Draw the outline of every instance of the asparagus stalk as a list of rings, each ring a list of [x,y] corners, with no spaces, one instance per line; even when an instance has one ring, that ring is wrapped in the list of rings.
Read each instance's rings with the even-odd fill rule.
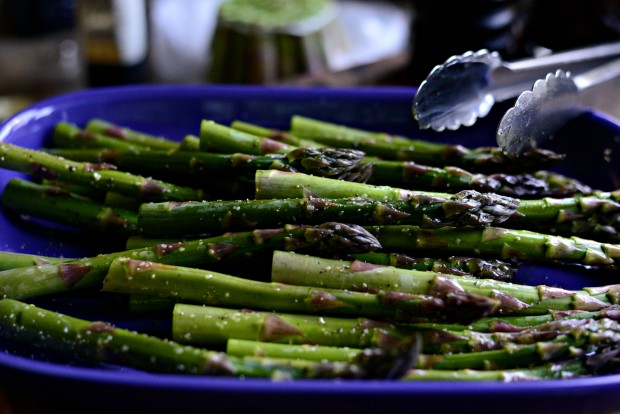
[[[572,378],[593,374],[592,370],[587,367],[584,361],[577,359],[572,360],[549,363],[533,367],[523,367],[511,369],[483,370],[462,369],[457,370],[422,369],[414,368],[406,372],[399,380],[405,381],[494,381],[511,382],[550,379],[563,379]],[[364,350],[361,349],[311,345],[295,345],[244,340],[230,339],[227,344],[226,354],[240,357],[249,356],[264,356],[274,358],[292,357],[313,361],[351,361]]]
[[[247,307],[262,310],[272,310],[284,312],[355,316],[411,320],[420,318],[449,321],[465,321],[474,320],[492,313],[498,304],[497,300],[472,294],[458,293],[439,298],[422,295],[405,295],[392,292],[374,294],[335,289],[327,289],[302,286],[289,286],[278,283],[259,282],[211,271],[128,259],[118,259],[112,263],[104,280],[102,290],[109,292],[167,297],[199,304],[229,307]]]
[[[372,164],[360,164],[364,154],[356,150],[323,148],[318,149],[306,148],[299,148],[284,154],[254,155],[239,153],[225,154],[196,151],[183,151],[175,152],[154,150],[144,152],[97,149],[52,148],[47,150],[49,153],[76,161],[114,164],[121,170],[156,177],[160,176],[192,181],[217,178],[221,179],[223,174],[230,175],[228,182],[237,175],[254,180],[254,172],[259,169],[274,169],[286,171],[298,171],[315,175],[351,180],[351,177],[367,180],[372,172]]]
[[[421,369],[411,369],[400,379],[404,381],[500,381],[506,383],[525,381],[541,380],[564,379],[576,378],[594,374],[591,368],[587,367],[585,362],[581,360],[569,360],[560,362],[552,362],[533,367],[527,367],[510,369],[486,370],[461,369],[457,370]]]
[[[40,185],[29,181],[13,178],[7,184],[3,192],[2,203],[3,208],[19,214],[50,221],[78,228],[94,231],[102,231],[111,234],[127,235],[138,233],[137,213],[131,210],[120,208],[114,208],[81,196],[70,193],[58,187]]]
[[[514,174],[499,173],[491,174],[472,173],[461,168],[449,166],[443,167],[436,167],[423,165],[410,161],[375,160],[364,161],[373,165],[373,173],[369,180],[371,184],[396,186],[407,188],[423,189],[454,192],[466,189],[472,189],[483,192],[493,192],[503,195],[522,198],[559,197],[564,197],[576,194],[587,194],[592,193],[593,189],[575,179],[553,172],[541,170],[530,173]]]
[[[199,151],[200,149],[200,139],[198,136],[191,134],[187,134],[187,135],[183,137],[179,144],[179,151]]]
[[[426,356],[421,354],[418,367],[425,369],[455,370],[466,369],[498,369],[532,365],[550,361],[560,361],[569,359],[576,355],[586,358],[594,362],[596,357],[609,351],[616,352],[620,339],[619,325],[616,321],[605,319],[599,320],[569,320],[571,328],[566,330],[550,341],[540,341],[523,345],[518,344],[500,349],[466,353],[438,354]]]
[[[70,259],[30,254],[4,251],[0,251],[0,271],[24,267],[35,266],[52,263],[61,263],[70,260]]]
[[[67,357],[81,363],[108,363],[136,368],[150,372],[201,375],[270,378],[376,378],[403,374],[414,362],[411,354],[401,355],[391,352],[375,353],[373,358],[360,358],[345,363],[297,361],[260,358],[239,358],[222,353],[184,345],[174,342],[116,327],[107,322],[86,320],[55,312],[14,300],[3,298],[0,302],[0,337],[29,346],[33,346],[46,352]],[[381,369],[382,364],[394,369]]]
[[[613,192],[600,192],[587,196],[578,196],[563,198],[545,198],[529,200],[511,198],[485,193],[483,197],[492,200],[512,201],[518,204],[516,213],[507,218],[505,226],[521,228],[530,228],[553,230],[558,224],[571,223],[571,229],[584,231],[583,235],[587,237],[586,228],[579,227],[579,223],[588,222],[592,225],[598,222],[617,235],[620,231],[617,217],[620,210],[620,191]],[[317,197],[326,198],[336,198],[365,196],[369,198],[381,200],[406,200],[416,196],[425,195],[437,198],[450,198],[446,193],[416,191],[388,186],[381,186],[362,183],[344,183],[337,180],[300,173],[268,170],[257,170],[255,176],[256,186],[255,199],[286,198],[299,198],[310,192]],[[616,227],[609,228],[609,223],[615,223]]]
[[[152,200],[198,200],[203,199],[203,193],[199,190],[167,183],[115,170],[113,166],[106,164],[95,164],[75,162],[41,151],[24,148],[8,143],[0,143],[0,167],[21,172],[42,178],[55,179],[92,186],[98,189],[114,191],[131,196]]]
[[[224,262],[232,264],[246,260],[251,260],[255,266],[261,255],[270,254],[275,249],[303,251],[307,249],[322,251],[371,251],[380,247],[373,237],[359,227],[336,223],[328,223],[314,227],[267,229],[256,230],[249,232],[234,233],[171,244],[160,244],[124,251],[102,254],[96,256],[76,259],[59,264],[47,264],[24,268],[7,270],[0,272],[0,296],[18,299],[22,299],[80,289],[99,288],[113,260],[120,258],[125,258],[185,266],[205,267]]]
[[[576,237],[564,237],[530,231],[495,227],[480,228],[470,227],[445,227],[434,229],[423,229],[417,226],[403,225],[365,226],[377,238],[385,251],[406,253],[411,251],[416,253],[433,251],[442,254],[471,255],[505,260],[512,259],[535,261],[557,264],[577,264],[601,268],[616,269],[620,263],[620,245],[595,241]]]
[[[230,308],[182,303],[176,303],[172,315],[172,338],[177,342],[199,346],[223,347],[229,339],[239,339],[275,343],[325,345],[356,348],[386,348],[415,334],[423,329],[400,324],[355,316],[345,317],[265,311]],[[445,341],[464,338],[456,334],[447,334],[443,335]]]
[[[499,147],[482,147],[469,149],[460,145],[454,145],[432,142],[378,132],[367,131],[327,122],[295,114],[291,119],[290,133],[301,138],[311,139],[326,145],[335,147],[354,148],[362,151],[369,155],[389,160],[413,161],[422,164],[442,167],[448,165],[464,168],[474,172],[483,172],[490,173],[494,172],[511,173],[533,171],[546,169],[556,164],[565,157],[548,150],[537,149],[516,157],[507,156]]]
[[[85,125],[85,130],[95,133],[100,134],[137,145],[153,149],[168,150],[177,150],[179,147],[179,143],[175,141],[162,137],[149,134],[104,120],[97,118],[93,118]]]
[[[265,137],[291,145],[299,147],[314,148],[319,148],[325,146],[315,141],[302,139],[288,132],[271,128],[267,128],[259,125],[239,120],[235,120],[230,125],[231,128],[236,129],[251,134],[262,137]]]
[[[453,256],[443,257],[418,257],[404,254],[381,252],[376,252],[336,255],[337,258],[350,258],[370,263],[424,271],[431,271],[457,275],[467,275],[475,277],[509,281],[514,277],[515,269],[511,263],[507,261],[494,259],[485,259],[477,257]],[[127,238],[126,249],[130,249],[161,244],[169,244],[177,242],[191,240],[177,237],[156,238],[146,237],[142,235],[132,235]]]
[[[620,311],[617,305],[613,305],[597,311],[586,311],[580,310],[558,311],[551,310],[547,313],[539,315],[499,316],[484,317],[467,325],[452,324],[430,323],[421,322],[413,324],[416,327],[426,329],[433,329],[449,331],[458,335],[461,332],[467,330],[478,332],[517,332],[533,326],[564,319],[598,319],[605,318],[620,321]]]
[[[234,339],[229,339],[226,343],[226,354],[237,357],[256,356],[260,356],[272,358],[291,358],[315,361],[340,361],[345,362],[354,360],[359,354],[363,352],[363,349],[345,347],[320,345],[300,344],[294,345],[283,343],[263,342],[250,340]]]
[[[380,266],[354,261],[329,259],[301,254],[293,254],[289,252],[274,251],[272,267],[272,281],[287,284],[335,289],[348,289],[356,291],[382,292],[393,291],[442,297],[453,292],[468,292],[497,299],[501,302],[496,314],[530,315],[544,314],[551,310],[584,310],[589,311],[600,310],[619,302],[616,292],[620,289],[618,285],[607,286],[599,289],[568,290],[541,285],[533,286],[493,280],[483,280],[460,276],[395,268],[390,266]]]
[[[364,197],[337,199],[323,199],[309,195],[303,198],[232,200],[221,200],[180,203],[155,203],[143,204],[139,211],[139,223],[144,234],[150,236],[182,236],[212,231],[233,230],[279,226],[286,224],[318,224],[335,220],[363,225],[378,224],[414,224],[426,228],[435,228],[445,226],[486,226],[503,222],[511,215],[515,213],[516,204],[512,199],[469,191],[465,191],[445,198],[411,192],[407,200],[382,201]]]
[[[430,271],[463,276],[468,275],[475,277],[505,281],[509,281],[514,277],[515,269],[508,262],[495,259],[485,259],[476,257],[450,256],[445,258],[435,257],[416,257],[404,254],[380,252],[371,252],[369,253],[361,253],[348,255],[352,259],[374,264],[392,266],[399,268],[410,269],[424,271]]]
[[[256,155],[262,155],[272,153],[285,154],[297,148],[296,146],[277,141],[270,138],[257,136],[252,134],[223,125],[211,120],[202,120],[200,128],[200,147],[202,151],[215,151],[225,153],[240,153]]]
[[[111,149],[138,152],[150,150],[149,148],[134,142],[130,142],[95,132],[82,129],[75,124],[61,121],[56,124],[53,131],[52,142],[55,147],[68,148],[75,148]]]

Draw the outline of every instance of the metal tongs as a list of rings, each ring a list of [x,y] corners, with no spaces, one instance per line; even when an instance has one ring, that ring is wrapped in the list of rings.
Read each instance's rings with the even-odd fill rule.
[[[413,101],[413,115],[421,128],[442,131],[446,129],[455,130],[462,126],[471,126],[480,118],[487,115],[495,102],[501,102],[518,96],[525,91],[531,91],[535,82],[560,69],[563,73],[580,74],[612,60],[620,57],[620,41],[540,57],[509,62],[504,62],[498,53],[482,50],[451,57],[444,63],[435,67],[428,76],[420,85]]]
[[[527,90],[520,94],[513,107],[505,113],[498,126],[496,136],[497,144],[509,155],[520,154],[551,138],[555,132],[579,114],[592,110],[597,110],[605,112],[605,106],[599,104],[598,98],[607,94],[604,90],[615,81],[620,80],[620,57],[608,62],[573,77],[570,73],[560,69],[535,82],[531,90]]]

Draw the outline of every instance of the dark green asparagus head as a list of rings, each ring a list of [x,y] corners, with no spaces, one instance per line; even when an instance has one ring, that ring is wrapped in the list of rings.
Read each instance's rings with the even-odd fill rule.
[[[513,198],[492,193],[483,193],[473,190],[465,190],[456,194],[443,205],[445,216],[457,224],[464,225],[469,225],[479,227],[484,226],[497,225],[518,214],[519,200]]]
[[[360,164],[365,155],[362,151],[352,149],[340,148],[298,148],[288,153],[286,156],[291,166],[300,172],[325,177],[341,179],[348,181],[365,182],[369,179],[373,169],[372,164]]]
[[[332,254],[345,253],[359,253],[375,251],[381,248],[379,241],[369,232],[361,226],[353,224],[348,224],[336,222],[328,222],[317,226],[307,228],[305,232],[305,241],[316,248],[320,251]]]

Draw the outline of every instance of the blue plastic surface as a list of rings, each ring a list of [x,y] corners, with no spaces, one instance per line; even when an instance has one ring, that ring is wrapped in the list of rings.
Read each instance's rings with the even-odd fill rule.
[[[327,381],[321,380],[286,382],[152,374],[116,367],[76,367],[0,352],[0,387],[8,386],[27,391],[36,383],[34,398],[71,401],[83,407],[138,412],[199,412],[342,413],[375,413],[397,408],[416,412],[501,413],[611,413],[620,411],[620,375],[558,381],[510,383],[484,382],[469,383],[437,382],[409,383],[381,381]],[[319,88],[274,88],[235,86],[159,86],[109,88],[72,93],[37,103],[4,122],[0,128],[0,140],[32,148],[46,146],[54,123],[62,120],[82,124],[95,117],[178,140],[188,133],[198,134],[200,121],[208,118],[225,124],[237,119],[285,129],[292,114],[299,114],[367,129],[403,134],[412,137],[445,141],[471,146],[494,145],[494,133],[502,106],[472,127],[448,132],[420,131],[411,116],[411,103],[415,90],[410,88],[371,88],[341,89]],[[608,147],[618,152],[620,125],[593,113],[578,119],[560,133],[552,143],[569,154],[558,170],[577,177],[598,188],[610,190],[616,186],[620,167],[617,159],[608,164],[594,156]],[[51,231],[0,215],[0,250],[59,256],[86,256],[110,247],[99,237],[89,238],[78,233]],[[549,284],[573,288],[610,283],[618,275],[586,272],[579,268],[561,269],[531,265],[520,270],[517,281],[535,284]],[[16,173],[0,169],[0,190]],[[116,321],[130,327],[132,321]],[[157,321],[144,322],[156,325]]]

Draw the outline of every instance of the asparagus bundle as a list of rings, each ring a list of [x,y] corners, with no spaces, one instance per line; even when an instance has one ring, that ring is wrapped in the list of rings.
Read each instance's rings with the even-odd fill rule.
[[[0,165],[40,177],[66,180],[88,186],[105,180],[106,200],[97,203],[82,196],[51,195],[50,187],[14,180],[7,188],[2,203],[16,211],[24,198],[38,196],[69,209],[78,201],[90,208],[73,210],[84,226],[100,226],[99,217],[108,217],[114,192],[144,200],[139,183],[158,183],[167,193],[188,189],[187,198],[169,198],[172,202],[142,204],[137,226],[133,217],[126,222],[132,234],[184,235],[214,231],[255,229],[184,241],[180,236],[146,247],[76,259],[10,254],[0,255],[1,296],[22,299],[86,288],[119,294],[161,310],[152,298],[173,307],[173,342],[126,332],[104,323],[77,320],[7,299],[0,301],[0,336],[27,343],[36,338],[51,352],[69,351],[88,361],[108,362],[101,346],[109,339],[113,356],[125,346],[132,349],[120,363],[151,371],[290,378],[515,379],[560,378],[601,373],[598,365],[610,367],[618,350],[618,285],[573,290],[506,283],[512,266],[497,259],[538,260],[553,263],[573,263],[600,268],[618,268],[620,247],[615,244],[555,235],[570,231],[617,237],[620,193],[595,191],[566,177],[538,170],[561,160],[561,155],[540,151],[512,160],[492,148],[468,148],[406,139],[296,117],[289,133],[236,122],[229,128],[211,121],[201,122],[201,138],[189,137],[186,146],[100,120],[92,120],[83,131],[70,123],[60,123],[55,131],[60,145],[85,147],[104,146],[103,150],[53,150],[69,158],[87,157],[80,162],[1,144]],[[255,200],[205,200],[205,192],[181,184],[214,166],[231,177],[256,178]],[[487,190],[539,194],[537,190],[578,193],[575,197],[518,199],[493,194],[414,191],[401,186],[363,184],[382,182],[403,183],[412,174],[429,189],[443,179],[455,190],[461,184]],[[236,337],[281,343],[278,357],[235,356],[234,346]],[[252,280],[246,272],[227,273],[233,264],[252,267],[266,278],[268,268],[259,266],[273,255],[271,282]],[[126,173],[125,169],[153,173],[166,169],[182,178],[178,186]],[[400,161],[434,156],[437,168]],[[48,205],[40,203],[26,212],[43,217]],[[228,347],[225,354],[186,345]],[[405,257],[413,252],[443,256],[421,259]],[[331,354],[322,354],[308,344],[332,347]],[[252,343],[253,352],[272,353],[261,343]],[[84,331],[94,336],[92,342],[76,340]],[[165,363],[153,366],[151,348]],[[60,216],[47,217],[65,224],[76,224]],[[194,368],[175,372],[174,362]],[[107,170],[106,162],[114,162],[122,171]],[[499,280],[470,278],[476,272]],[[470,171],[444,166],[448,160]],[[504,173],[532,171],[517,178]],[[82,170],[101,169],[85,178]],[[479,171],[494,172],[483,177]]]
[[[577,193],[587,194],[593,191],[590,187],[574,179],[555,172],[537,170],[530,173],[515,174],[499,173],[490,174],[474,173],[455,166],[432,166],[410,161],[387,160],[374,157],[368,157],[363,161],[373,165],[373,173],[369,179],[372,184],[389,185],[414,189],[434,189],[444,191],[458,191],[468,189],[491,192],[516,197],[568,196]],[[304,140],[288,132],[268,128],[242,121],[233,121],[230,127],[255,135],[272,139],[296,146],[315,146],[322,145],[312,141]],[[298,116],[293,118],[298,123],[302,120],[309,121],[317,130],[316,135],[321,136],[324,132],[320,127],[326,125],[328,130],[341,139],[348,136],[352,138],[358,134],[360,139],[372,137],[372,133],[325,123]],[[389,141],[396,139],[385,134],[378,134],[377,140]],[[406,143],[411,143],[412,139],[406,138]],[[428,145],[437,145],[423,142]]]

